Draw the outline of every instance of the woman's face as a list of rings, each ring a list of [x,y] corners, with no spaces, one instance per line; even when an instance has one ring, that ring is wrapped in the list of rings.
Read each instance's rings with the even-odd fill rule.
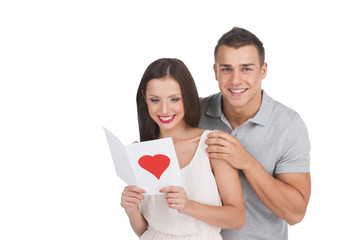
[[[184,114],[185,116],[184,106],[179,83],[171,77],[165,77],[163,78],[150,80],[147,84],[146,97],[146,101],[148,106],[148,110],[151,117],[158,125],[161,130],[170,130],[176,127],[185,126]]]

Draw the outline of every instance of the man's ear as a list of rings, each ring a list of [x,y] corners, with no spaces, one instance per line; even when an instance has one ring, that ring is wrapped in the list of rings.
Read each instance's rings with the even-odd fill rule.
[[[218,82],[217,68],[216,64],[217,63],[213,64],[214,74],[215,74],[215,78]]]
[[[264,63],[261,68],[261,79],[264,79],[266,77],[267,73],[267,62],[264,62]]]

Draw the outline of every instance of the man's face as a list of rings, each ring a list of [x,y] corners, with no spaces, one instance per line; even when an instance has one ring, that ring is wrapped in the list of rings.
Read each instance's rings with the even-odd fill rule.
[[[223,96],[223,108],[228,109],[250,111],[257,111],[261,102],[261,80],[265,78],[267,67],[265,62],[261,68],[257,49],[255,46],[251,45],[244,46],[237,49],[223,45],[221,45],[218,50],[218,54],[217,61],[214,66],[215,75],[219,85],[219,88]]]

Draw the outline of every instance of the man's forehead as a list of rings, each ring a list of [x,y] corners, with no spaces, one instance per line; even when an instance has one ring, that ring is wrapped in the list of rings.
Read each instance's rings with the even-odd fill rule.
[[[245,66],[257,65],[260,62],[258,52],[255,46],[251,45],[248,45],[237,48],[227,47],[229,46],[222,45],[219,50],[216,64],[220,66],[242,65]]]

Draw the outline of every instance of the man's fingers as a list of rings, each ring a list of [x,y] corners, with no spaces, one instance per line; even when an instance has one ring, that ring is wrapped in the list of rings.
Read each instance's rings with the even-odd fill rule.
[[[213,132],[208,135],[206,140],[205,143],[209,145],[212,144],[220,145],[225,147],[235,143],[238,141],[235,137],[227,133],[218,131],[217,132]]]
[[[215,138],[210,138],[206,139],[205,144],[210,145],[208,146],[213,145],[217,145],[222,147],[226,147],[230,145],[231,143],[228,141],[222,138],[217,138],[217,137]]]
[[[209,138],[220,138],[224,139],[228,141],[231,141],[234,137],[231,135],[225,132],[221,131],[215,131],[210,133],[206,136]]]
[[[226,147],[225,147],[218,145],[207,145],[209,146],[205,149],[207,153],[220,153],[227,154],[229,153],[229,149]]]
[[[210,159],[223,160],[228,161],[228,154],[222,153],[218,153],[214,152],[216,153],[208,153],[208,155]]]

